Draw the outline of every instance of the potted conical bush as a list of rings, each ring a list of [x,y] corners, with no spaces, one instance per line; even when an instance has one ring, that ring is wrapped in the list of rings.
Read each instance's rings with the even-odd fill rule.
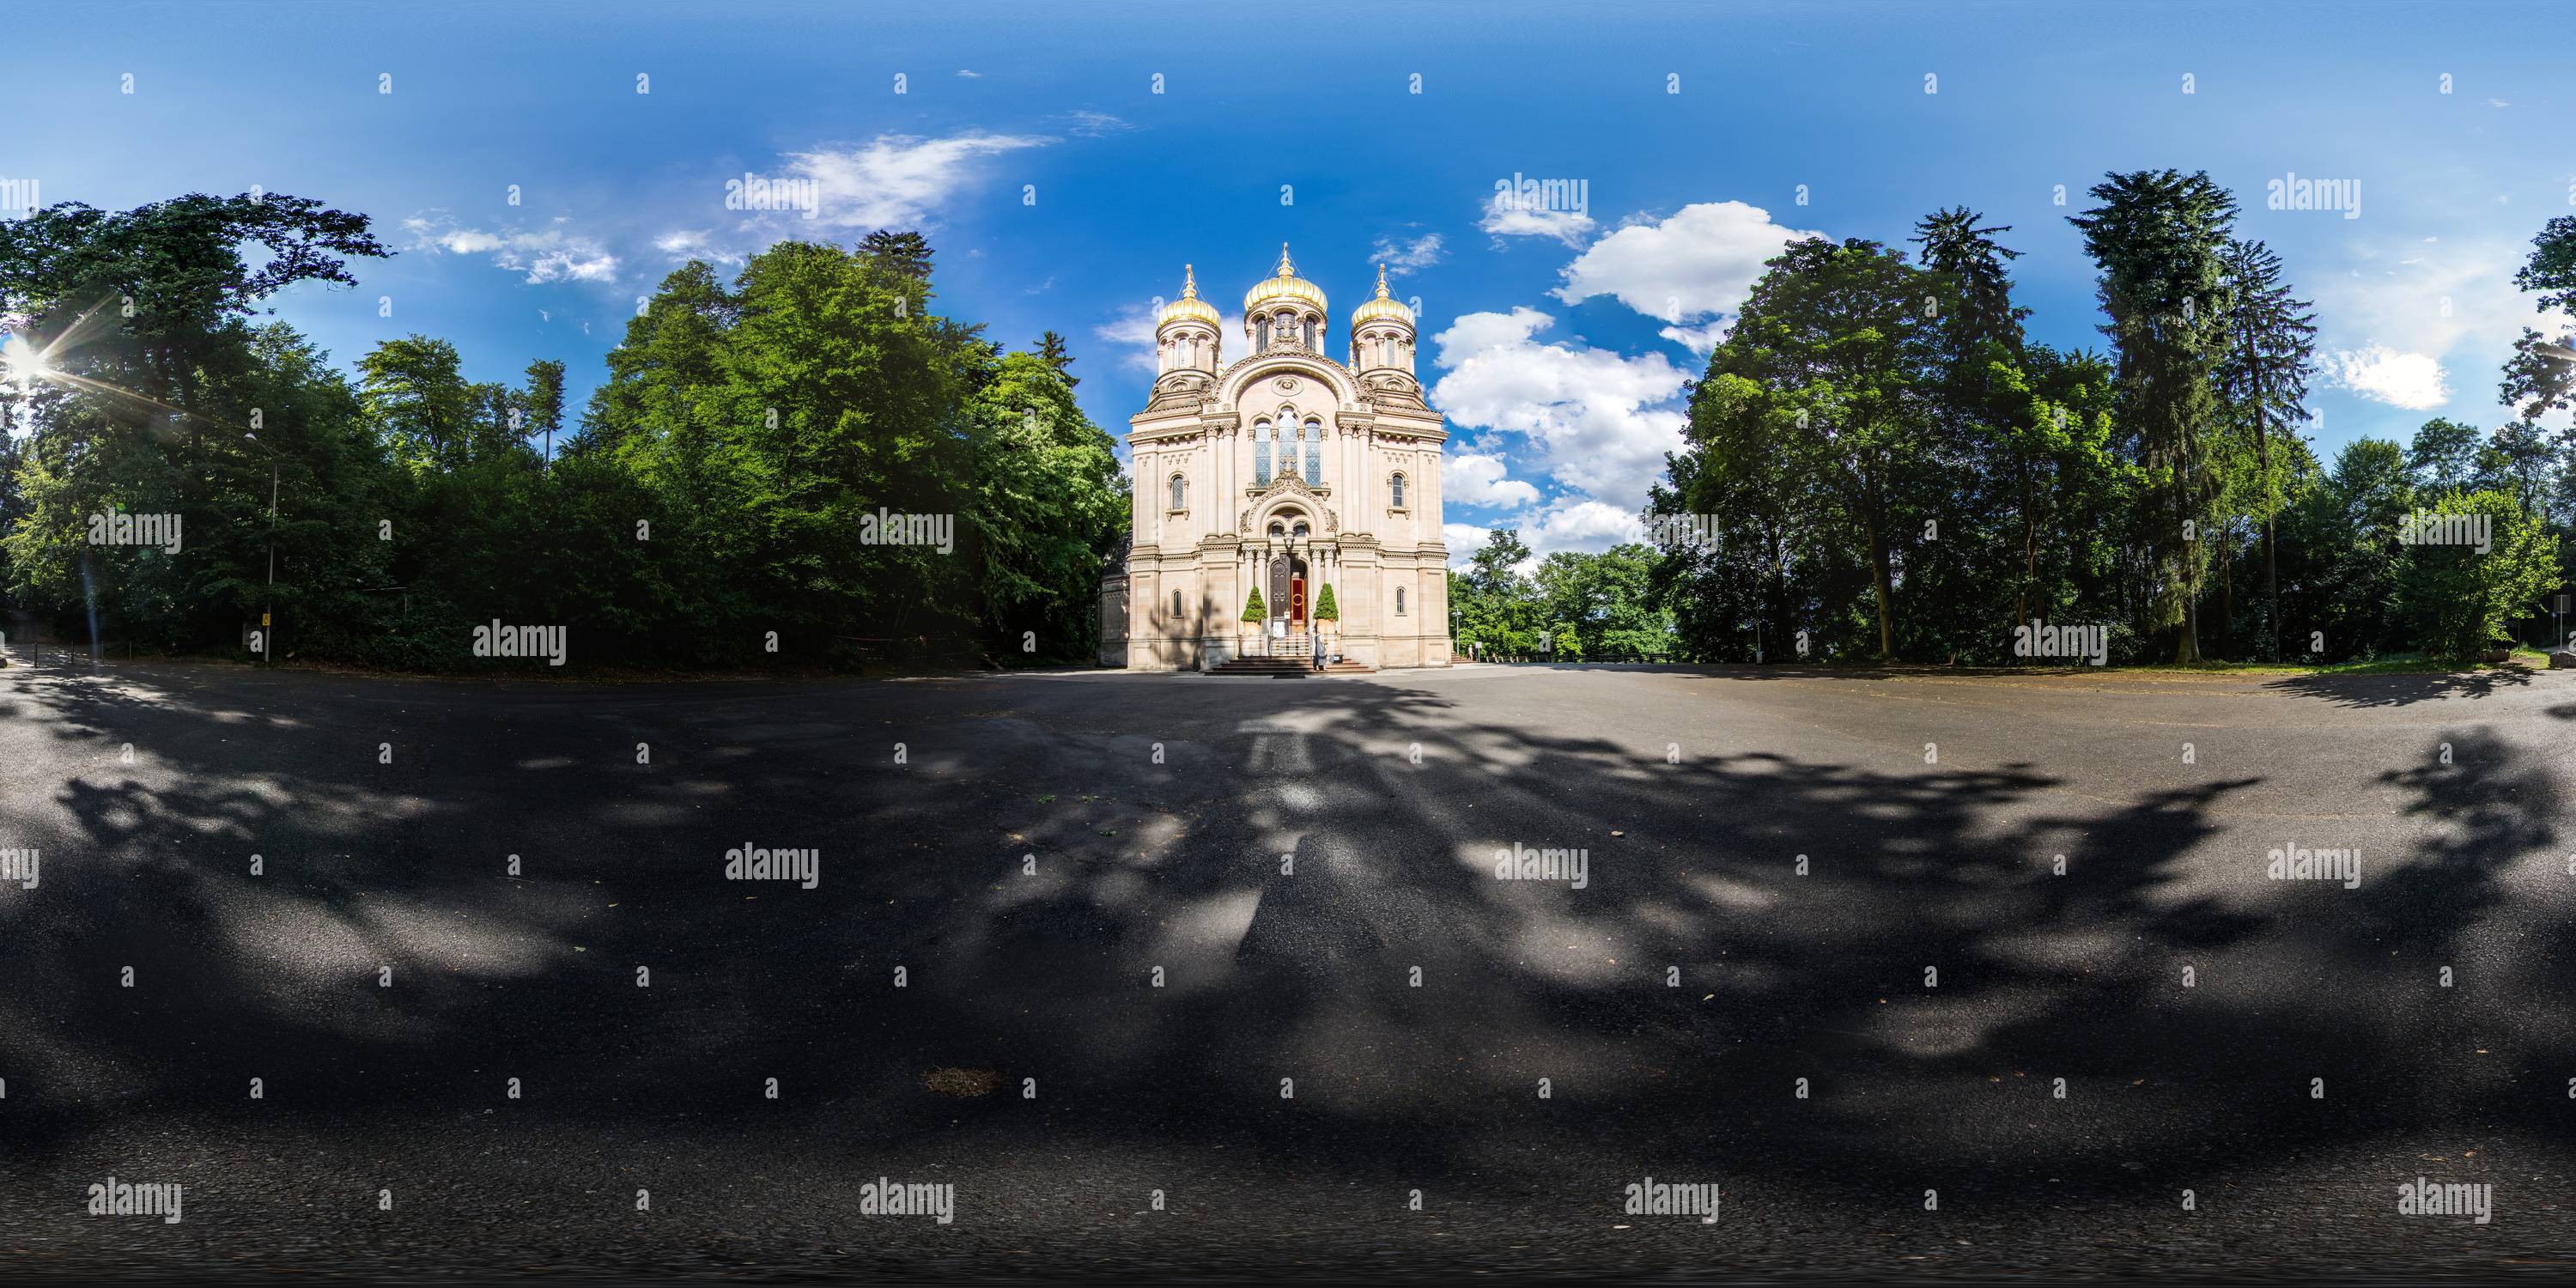
[[[1252,587],[1239,620],[1243,623],[1254,626],[1257,632],[1268,619],[1267,609],[1258,585]],[[1240,655],[1248,656],[1250,651],[1247,645],[1239,649]]]

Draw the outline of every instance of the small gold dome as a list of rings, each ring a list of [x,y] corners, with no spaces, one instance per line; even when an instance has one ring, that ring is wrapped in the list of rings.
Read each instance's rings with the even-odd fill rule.
[[[1198,297],[1195,286],[1194,266],[1185,265],[1185,286],[1181,297],[1167,306],[1157,318],[1156,326],[1158,330],[1165,325],[1184,320],[1201,322],[1212,328],[1219,328],[1222,320],[1213,308]]]
[[[1394,321],[1410,329],[1416,325],[1414,313],[1403,303],[1391,298],[1385,275],[1385,269],[1382,263],[1378,270],[1378,279],[1374,298],[1364,302],[1351,316],[1351,325],[1354,331],[1366,323],[1379,320]]]
[[[1319,313],[1326,311],[1326,296],[1320,288],[1296,275],[1286,246],[1283,242],[1282,255],[1275,276],[1258,284],[1247,293],[1244,302],[1245,313],[1251,314],[1270,304],[1285,300],[1307,304]]]

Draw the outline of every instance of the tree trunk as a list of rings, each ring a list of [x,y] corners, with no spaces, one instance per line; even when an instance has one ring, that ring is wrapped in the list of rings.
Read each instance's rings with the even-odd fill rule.
[[[2252,369],[2255,409],[2255,432],[2259,470],[2264,486],[2265,513],[2263,531],[2267,610],[2265,626],[2267,660],[2278,662],[2281,631],[2277,575],[2275,528],[2278,506],[2270,495],[2271,475],[2269,413],[2265,400],[2264,371],[2259,363]]]
[[[1874,482],[1869,489],[1871,501],[1869,517],[1866,522],[1873,566],[1873,579],[1876,592],[1880,645],[1880,660],[1882,664],[1893,661],[1892,626],[1892,579],[1888,547],[1883,536],[1877,502],[1879,489]]]
[[[2026,613],[2029,591],[2035,580],[2036,555],[2035,538],[2035,517],[2032,512],[2032,482],[2029,474],[2025,472],[2022,510],[2025,523],[2025,568],[2021,590],[2016,599],[2016,616],[2012,625],[2017,628],[2025,624],[2028,619]]]
[[[2233,618],[2232,573],[2233,560],[2231,519],[2226,540],[2222,543],[2220,552],[2222,579],[2222,594],[2221,637],[2219,643],[2219,655],[2223,658],[2232,658],[2232,628]]]
[[[2267,516],[2264,526],[2264,572],[2268,605],[2266,621],[2266,644],[2269,660],[2276,662],[2280,660],[2280,639],[2281,631],[2275,543],[2273,518]]]

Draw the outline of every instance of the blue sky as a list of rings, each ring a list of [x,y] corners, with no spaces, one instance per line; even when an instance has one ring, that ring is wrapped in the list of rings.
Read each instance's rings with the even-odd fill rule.
[[[282,1],[22,8],[0,80],[0,180],[36,180],[42,199],[120,208],[184,192],[286,191],[371,215],[398,258],[360,265],[358,290],[298,289],[277,310],[348,363],[379,340],[419,331],[457,342],[476,379],[513,379],[532,358],[561,358],[584,398],[639,297],[690,253],[728,264],[783,235],[849,242],[877,224],[921,226],[938,250],[940,306],[1019,346],[1052,328],[1071,338],[1085,409],[1115,434],[1145,399],[1149,310],[1195,262],[1204,292],[1228,315],[1287,240],[1340,321],[1365,296],[1380,257],[1423,313],[1422,375],[1453,426],[1447,514],[1459,558],[1490,524],[1516,523],[1539,549],[1598,549],[1619,538],[1679,430],[1679,396],[1765,256],[1792,230],[1902,242],[1924,212],[1966,203],[2003,225],[2038,339],[2098,346],[2091,268],[2066,220],[2106,169],[2206,169],[2246,206],[2239,232],[2272,243],[2321,316],[2320,453],[2366,433],[2402,438],[2433,414],[2497,425],[2496,370],[2532,309],[2509,282],[2540,224],[2576,204],[2563,5],[2211,4],[1782,5],[1413,3],[1251,5],[328,4]],[[819,181],[817,218],[727,210],[725,183],[746,175]],[[1583,211],[1498,217],[1493,187],[1513,175],[1584,181]],[[2357,183],[2358,214],[2266,208],[2266,182],[2294,175]]]

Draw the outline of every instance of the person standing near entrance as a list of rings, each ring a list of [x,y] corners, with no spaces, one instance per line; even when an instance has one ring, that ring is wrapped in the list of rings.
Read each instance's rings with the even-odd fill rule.
[[[1313,664],[1316,671],[1321,672],[1325,669],[1326,659],[1325,648],[1321,631],[1313,631],[1311,635],[1313,646]]]

